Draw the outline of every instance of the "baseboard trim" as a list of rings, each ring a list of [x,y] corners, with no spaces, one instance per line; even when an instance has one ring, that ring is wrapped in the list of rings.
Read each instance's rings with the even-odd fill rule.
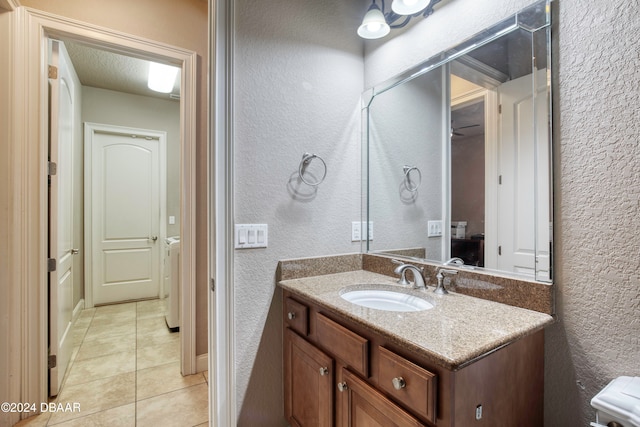
[[[196,371],[197,373],[207,371],[208,369],[208,353],[204,353],[206,354],[198,355],[196,357]]]
[[[84,299],[80,299],[74,308],[72,316],[72,323],[75,322],[85,307],[85,303]]]

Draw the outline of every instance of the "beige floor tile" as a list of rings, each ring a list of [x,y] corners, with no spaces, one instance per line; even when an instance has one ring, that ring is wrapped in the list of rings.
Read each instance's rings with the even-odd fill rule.
[[[205,427],[209,426],[209,422],[204,422],[206,423],[199,424],[196,426],[193,427]]]
[[[84,338],[83,343],[87,341],[91,341],[99,338],[103,338],[109,336],[114,336],[128,334],[135,330],[135,324],[117,324],[113,325],[103,325],[95,327],[90,327],[87,332]]]
[[[75,328],[75,326],[71,331],[72,344],[75,346],[79,346],[83,341],[85,337],[88,330],[88,326],[86,327],[79,327]]]
[[[204,377],[206,382],[208,383],[209,381],[209,374],[208,370],[206,371],[204,371],[203,374]]]
[[[94,316],[101,316],[115,314],[121,314],[125,312],[134,312],[135,314],[136,308],[136,302],[129,302],[131,303],[115,304],[96,307],[96,311]]]
[[[143,427],[148,426],[155,427],[159,426],[168,427],[191,427],[208,421],[208,404],[207,387],[204,383],[190,387],[140,401],[137,402],[136,419],[138,427]]]
[[[137,369],[140,370],[161,365],[180,360],[180,345],[179,340],[175,342],[169,342],[147,347],[139,347],[137,350]]]
[[[78,317],[77,321],[83,320],[88,318],[89,319],[93,318],[94,315],[96,311],[96,308],[89,308],[81,311]]]
[[[135,427],[135,404],[129,404],[106,410],[58,424],[59,427]]]
[[[137,324],[137,329],[136,329],[138,336],[161,335],[170,335],[171,333],[166,325],[166,321],[164,317],[152,317],[146,318],[138,319]]]
[[[137,318],[139,319],[157,317],[165,317],[167,310],[167,299],[156,299],[158,300],[142,301],[137,303]]]
[[[180,369],[180,361],[170,363],[137,371],[136,391],[136,399],[140,400],[203,383],[205,382],[203,374],[197,374],[186,376],[182,376]]]
[[[130,326],[135,326],[136,318],[136,313],[133,311],[128,311],[122,313],[112,314],[101,316],[95,316],[92,320],[90,326],[91,328],[103,326],[112,326],[126,324]]]
[[[129,351],[127,352],[115,353],[89,359],[75,361],[71,368],[67,381],[67,385],[73,385],[80,384],[129,372],[135,371],[136,367],[136,351]]]
[[[128,352],[132,352],[136,350],[136,335],[133,329],[130,333],[119,335],[109,335],[97,337],[93,340],[87,341],[80,347],[77,357],[77,360],[83,360],[115,353]]]
[[[153,346],[157,346],[170,343],[177,344],[179,349],[180,341],[180,336],[179,331],[175,333],[163,334],[150,334],[146,335],[142,334],[138,334],[137,339],[137,349]]]
[[[109,409],[114,408],[131,403],[135,401],[135,372],[131,372],[103,379],[76,385],[65,385],[63,390],[57,401],[63,404],[72,403],[70,404],[78,403],[80,406],[80,411],[76,412],[57,412],[52,414],[49,423],[51,425],[97,413]]]
[[[88,328],[88,327],[93,319],[93,314],[84,316],[83,317],[82,312],[75,321],[72,328],[76,328],[80,329],[84,328]]]
[[[46,412],[47,413],[42,413],[38,415],[32,416],[26,419],[20,421],[16,424],[14,424],[14,427],[46,427],[51,415],[50,413]]]

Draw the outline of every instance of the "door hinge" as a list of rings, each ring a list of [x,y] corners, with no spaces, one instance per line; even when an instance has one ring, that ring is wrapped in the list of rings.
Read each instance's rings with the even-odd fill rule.
[[[498,255],[502,255],[502,250],[501,246],[498,246]]]
[[[502,112],[502,106],[500,103],[498,106],[498,113],[501,114]]]
[[[215,280],[216,279],[212,278],[210,280],[210,290],[213,292],[215,292]]]
[[[502,175],[499,175],[499,177],[498,181],[499,185],[502,185]]]
[[[48,67],[48,78],[53,79],[57,79],[58,77],[58,68],[54,66],[50,65]]]
[[[56,175],[57,173],[57,164],[54,162],[48,162],[48,175]]]
[[[55,355],[49,355],[48,358],[48,369],[51,369],[56,367],[57,365],[57,356]]]
[[[55,258],[49,258],[47,261],[47,268],[48,272],[52,272],[56,271],[57,267],[57,262]]]

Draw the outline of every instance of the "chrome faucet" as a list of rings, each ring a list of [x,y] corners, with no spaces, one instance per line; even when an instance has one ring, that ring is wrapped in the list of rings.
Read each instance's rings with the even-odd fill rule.
[[[394,273],[400,275],[398,282],[403,285],[411,285],[415,289],[426,289],[424,279],[422,275],[424,268],[419,268],[415,266],[410,264],[400,263],[400,265],[394,269]],[[407,280],[405,274],[408,269],[412,272],[414,281],[413,283]]]
[[[444,262],[443,265],[454,265],[459,266],[464,265],[464,260],[458,257],[454,257]]]
[[[436,278],[437,280],[437,288],[433,291],[437,294],[443,295],[448,294],[448,291],[445,289],[443,281],[444,281],[445,274],[454,275],[458,273],[456,270],[445,269],[443,268],[439,268],[437,272]]]

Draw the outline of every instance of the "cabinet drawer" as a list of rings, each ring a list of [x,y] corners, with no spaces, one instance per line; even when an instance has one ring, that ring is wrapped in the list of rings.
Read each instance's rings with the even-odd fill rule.
[[[358,376],[343,368],[342,373],[342,382],[338,388],[338,403],[341,409],[337,419],[337,425],[346,426],[384,426],[407,427],[426,427],[425,424],[393,402]]]
[[[285,305],[284,309],[285,315],[285,324],[303,336],[308,336],[308,307],[305,305],[300,303],[289,297],[285,298]]]
[[[415,413],[428,421],[435,423],[436,419],[435,409],[436,401],[436,375],[429,371],[382,347],[379,347],[379,387]]]
[[[368,346],[368,340],[351,331],[322,315],[318,313],[316,319],[316,334],[318,342],[325,349],[336,357],[344,362],[354,370],[368,378],[369,357]]]

